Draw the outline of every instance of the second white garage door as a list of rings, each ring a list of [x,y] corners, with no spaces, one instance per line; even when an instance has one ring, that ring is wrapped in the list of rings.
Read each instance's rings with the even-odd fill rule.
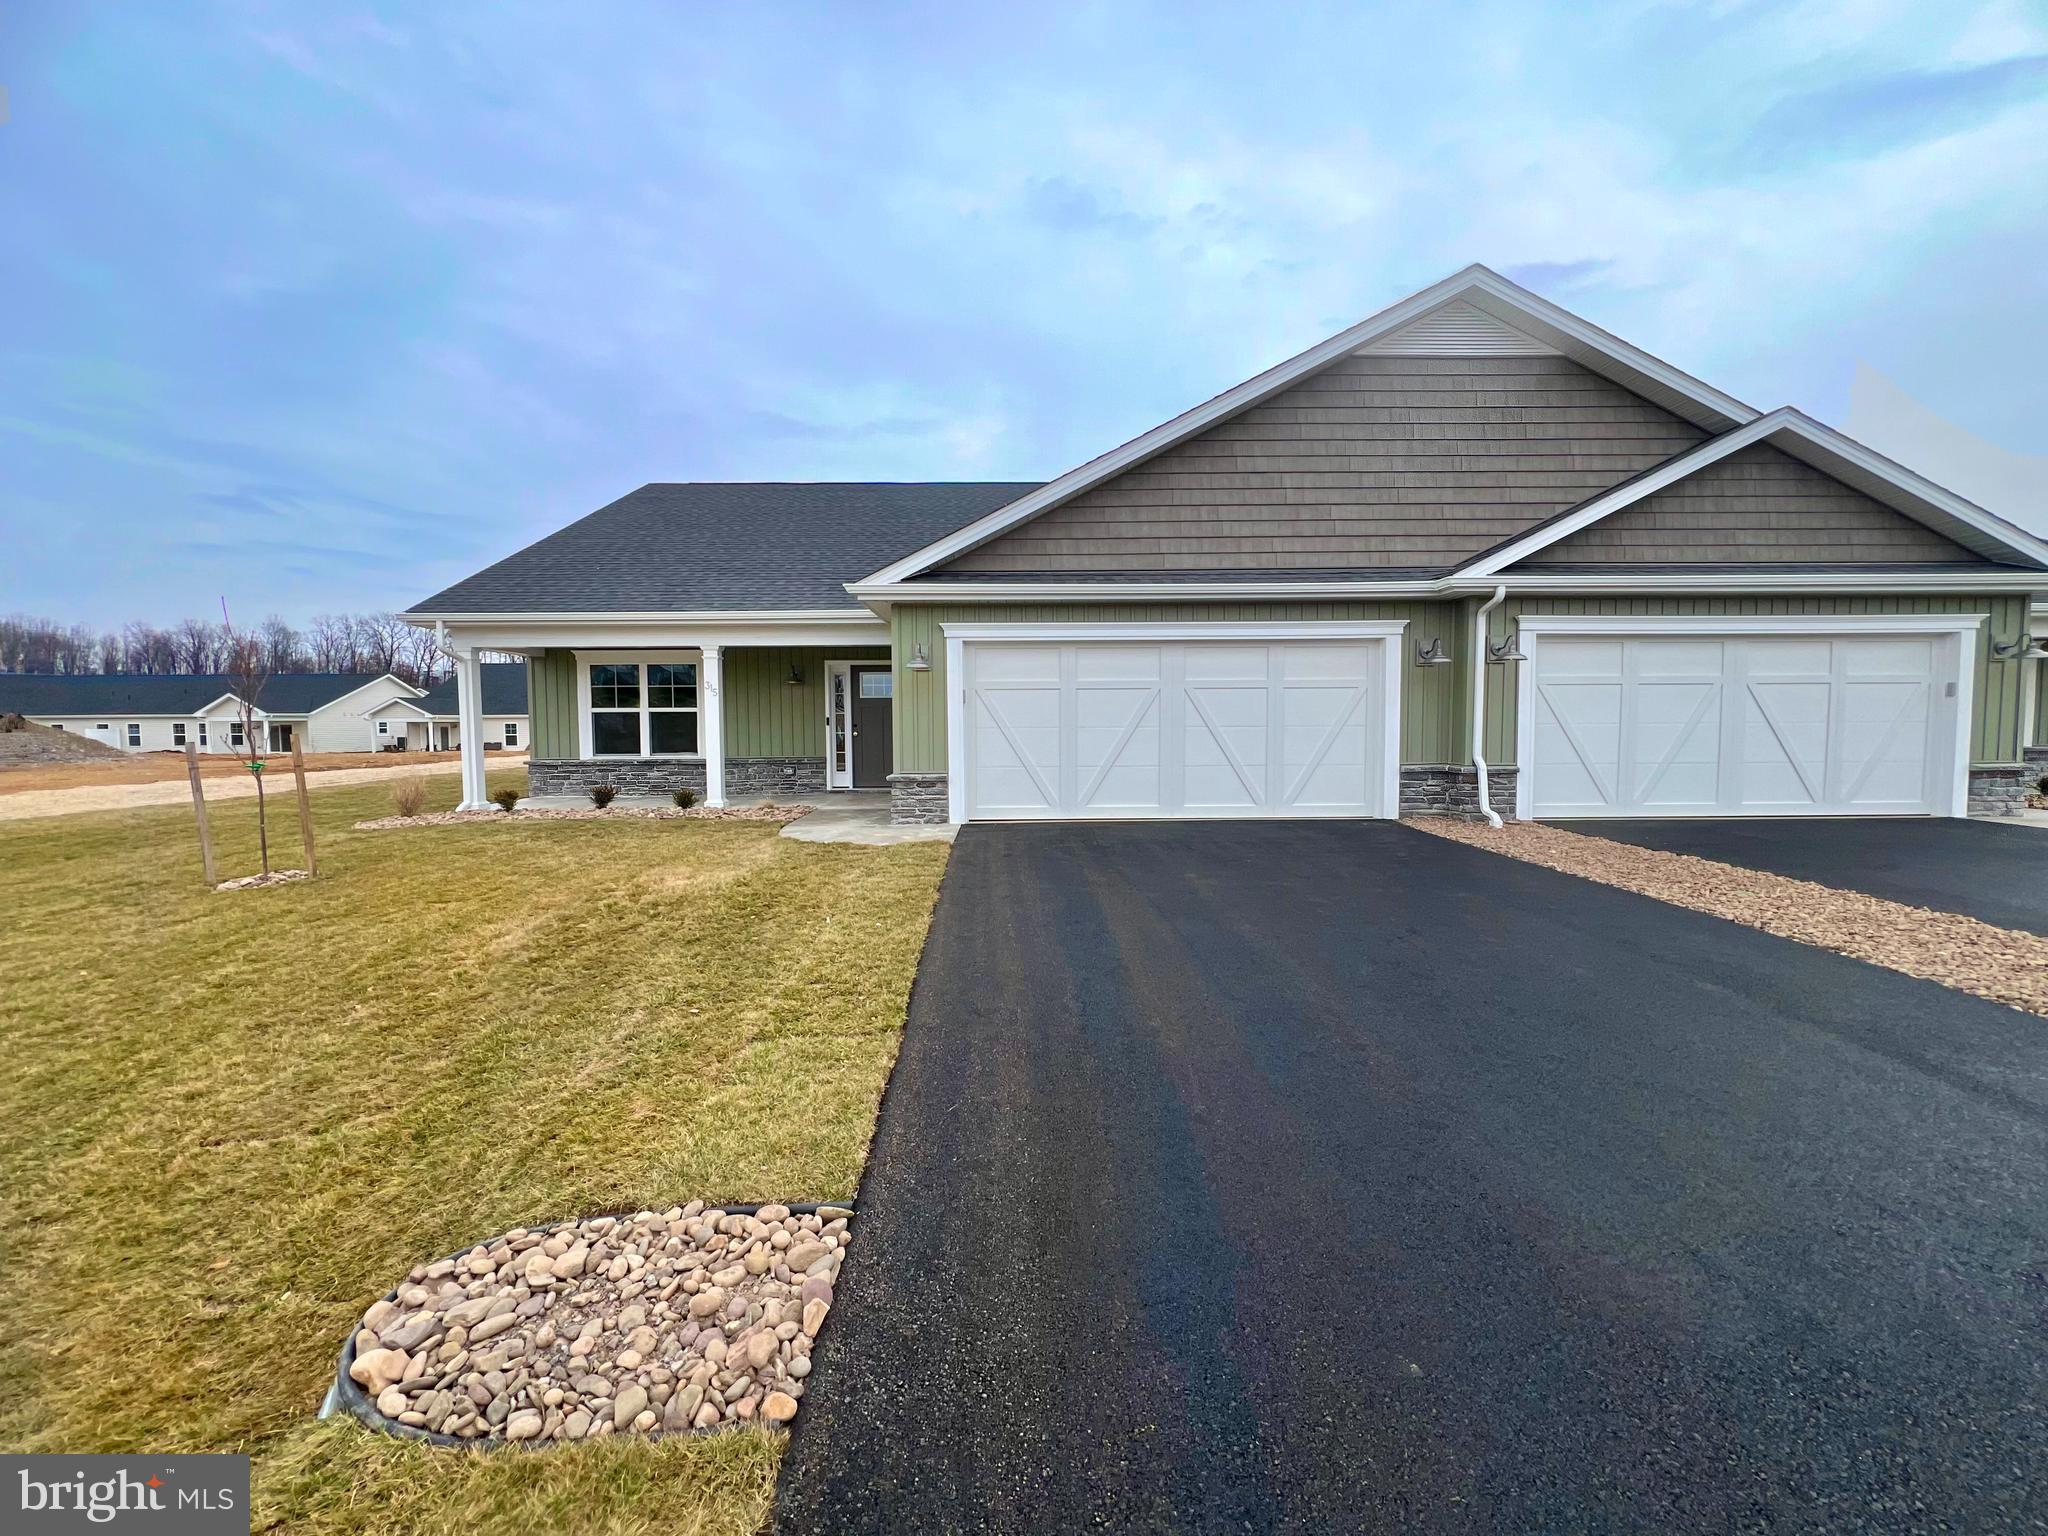
[[[962,649],[964,812],[968,819],[1106,819],[1361,816],[1387,815],[1390,782],[1385,639],[1340,640],[1023,643],[969,642]]]
[[[1956,634],[1817,634],[1633,637],[1616,634],[1540,633],[1527,669],[1524,809],[1537,817],[1612,816],[1948,814],[1956,770],[1958,718]]]

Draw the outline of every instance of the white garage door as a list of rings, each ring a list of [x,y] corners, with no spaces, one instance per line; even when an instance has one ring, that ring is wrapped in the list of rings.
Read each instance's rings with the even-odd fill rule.
[[[1957,723],[1953,636],[1940,635],[1623,638],[1542,634],[1532,659],[1529,805],[1538,817],[1603,816],[1927,814],[1945,811],[1954,763]]]
[[[969,819],[1180,818],[1362,816],[1382,815],[1387,757],[1380,639],[1323,642],[969,643],[963,649],[965,810]]]

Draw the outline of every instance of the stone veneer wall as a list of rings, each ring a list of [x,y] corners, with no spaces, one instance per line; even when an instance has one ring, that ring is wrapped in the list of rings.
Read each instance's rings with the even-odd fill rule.
[[[2024,749],[2024,760],[2030,766],[2041,769],[2048,770],[2048,745],[2042,746],[2029,746]]]
[[[948,820],[949,804],[948,775],[941,773],[896,773],[889,776],[892,800],[891,819],[893,823],[920,825],[944,824]]]
[[[621,795],[666,796],[683,787],[703,795],[706,783],[705,765],[701,759],[629,758],[606,758],[602,759],[528,760],[529,793],[533,795],[579,795],[600,784],[610,783]]]
[[[1974,767],[1970,770],[1968,784],[1968,810],[1971,815],[2016,815],[2025,809],[2026,797],[2038,780],[2032,769],[2018,765],[2007,767]]]
[[[1482,819],[1479,803],[1477,770],[1471,766],[1436,765],[1403,767],[1400,774],[1400,815],[1441,815],[1470,820]],[[1489,801],[1494,812],[1506,820],[1513,820],[1518,771],[1515,767],[1490,767],[1488,774]]]
[[[726,764],[725,785],[727,798],[822,794],[826,789],[826,759],[821,757],[779,757],[729,758]]]

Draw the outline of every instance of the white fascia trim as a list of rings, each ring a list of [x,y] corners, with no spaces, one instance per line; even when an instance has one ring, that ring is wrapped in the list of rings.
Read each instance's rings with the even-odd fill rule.
[[[1208,623],[1016,623],[940,624],[947,664],[946,685],[948,820],[955,825],[967,821],[965,645],[969,644],[1110,641],[1373,639],[1381,641],[1382,718],[1380,724],[1382,771],[1380,817],[1392,819],[1399,816],[1403,675],[1407,653],[1401,641],[1409,621],[1403,620]]]
[[[1519,632],[1531,634],[1716,635],[1739,634],[1935,634],[1972,632],[1991,617],[1986,612],[1921,615],[1819,615],[1753,616],[1674,615],[1522,616],[1516,621]]]
[[[1512,592],[1708,592],[1735,595],[1771,590],[1901,592],[2048,591],[2048,573],[1986,567],[1983,571],[1899,572],[1803,572],[1795,568],[1780,572],[1607,573],[1482,577],[1463,572],[1424,580],[1182,583],[1125,582],[1080,584],[959,583],[940,588],[920,584],[862,589],[862,595],[879,603],[926,603],[1008,601],[1074,603],[1143,600],[1290,599],[1405,600],[1487,594],[1504,582]]]
[[[1700,407],[1704,424],[1718,428],[1753,420],[1756,410],[1625,343],[1476,263],[1059,477],[1040,488],[855,583],[855,587],[881,586],[901,581],[963,552],[1209,427],[1453,299],[1478,293],[1490,299],[1489,312],[1504,311],[1556,329],[1586,348],[1659,383]]]
[[[1966,571],[1931,573],[1895,572],[1746,572],[1727,576],[1708,573],[1633,575],[1628,573],[1533,576],[1516,573],[1494,578],[1453,577],[1439,589],[1442,594],[1462,595],[1489,591],[1504,581],[1511,593],[1566,594],[1685,592],[1740,596],[1769,591],[1974,594],[2005,591],[2032,592],[2048,584],[2048,573],[1986,568],[1982,574]]]
[[[1745,448],[1763,442],[1805,445],[1836,457],[1892,487],[1920,505],[1914,510],[1895,508],[1909,517],[1926,510],[1952,517],[2008,550],[2031,559],[2048,562],[2048,544],[1895,464],[1790,407],[1782,407],[1711,440],[1598,497],[1568,515],[1548,523],[1458,569],[1455,577],[1476,581],[1493,577],[1519,562]],[[2022,573],[2037,582],[2048,578],[2048,573]],[[1810,463],[1795,447],[1785,450]]]
[[[851,608],[826,610],[638,611],[546,612],[472,612],[437,614],[411,611],[398,617],[420,628],[444,622],[451,625],[520,624],[539,628],[578,624],[803,624],[858,623],[870,617]]]
[[[1141,622],[1111,623],[941,623],[941,634],[950,641],[1039,643],[1073,641],[1185,641],[1196,640],[1253,641],[1273,639],[1361,639],[1398,637],[1406,630],[1407,619],[1279,622],[1250,621],[1209,623]]]
[[[889,625],[869,612],[839,613],[831,623],[756,623],[661,621],[637,622],[581,622],[540,630],[526,623],[450,625],[447,632],[468,648],[487,650],[580,649],[691,649],[706,645],[741,647],[783,645],[810,647],[886,644]]]
[[[914,584],[853,588],[864,600],[880,602],[1015,601],[1113,601],[1180,598],[1409,597],[1428,595],[1442,589],[1442,578],[1387,581],[1205,582],[1147,582],[1141,578],[1113,583],[1004,583],[1000,581],[949,584],[943,589]]]

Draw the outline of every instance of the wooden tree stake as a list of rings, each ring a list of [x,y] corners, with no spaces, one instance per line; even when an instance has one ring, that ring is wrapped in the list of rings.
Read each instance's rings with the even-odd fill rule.
[[[300,826],[304,846],[306,872],[310,878],[317,874],[313,827],[301,744],[298,731],[292,731],[292,758]]]
[[[218,884],[214,855],[204,797],[200,767],[195,746],[189,742],[184,747],[205,879],[210,889]]]

